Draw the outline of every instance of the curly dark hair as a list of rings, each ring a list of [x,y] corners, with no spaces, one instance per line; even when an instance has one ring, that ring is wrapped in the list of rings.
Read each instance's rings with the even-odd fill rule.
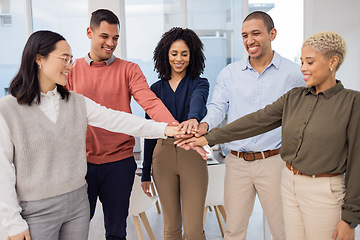
[[[186,71],[194,79],[203,73],[205,66],[205,56],[203,52],[203,44],[197,35],[193,30],[187,28],[185,29],[178,27],[173,27],[168,31],[163,34],[161,39],[158,43],[155,49],[153,58],[154,62],[154,69],[158,74],[158,78],[167,80],[171,79],[171,67],[170,67],[168,54],[170,47],[174,42],[179,40],[183,40],[188,47],[190,51],[190,61]]]

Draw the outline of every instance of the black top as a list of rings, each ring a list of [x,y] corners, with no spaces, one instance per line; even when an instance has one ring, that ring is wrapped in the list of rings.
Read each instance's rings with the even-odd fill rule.
[[[151,89],[164,104],[179,123],[193,118],[201,121],[206,114],[207,113],[206,104],[209,92],[209,83],[207,79],[198,77],[192,80],[189,74],[187,74],[180,82],[175,92],[172,89],[168,81],[166,80],[160,80],[154,83],[151,87]],[[150,176],[153,151],[157,141],[156,139],[145,139],[144,148],[144,156],[142,174],[142,181],[151,181]],[[146,113],[146,118],[149,119],[149,117]]]

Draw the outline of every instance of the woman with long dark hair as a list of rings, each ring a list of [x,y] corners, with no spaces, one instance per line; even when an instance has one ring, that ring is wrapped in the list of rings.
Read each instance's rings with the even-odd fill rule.
[[[0,212],[3,216],[3,224],[12,240],[76,239],[83,240],[87,239],[89,225],[89,204],[87,196],[87,187],[85,179],[86,167],[85,135],[88,124],[109,130],[141,137],[157,138],[177,134],[176,127],[168,127],[166,123],[158,123],[140,118],[130,114],[108,109],[81,95],[69,91],[64,87],[67,82],[69,73],[74,63],[70,46],[61,35],[50,31],[37,31],[30,36],[24,48],[20,69],[12,81],[9,89],[10,95],[6,96],[0,100],[0,180],[1,184],[0,195]]]

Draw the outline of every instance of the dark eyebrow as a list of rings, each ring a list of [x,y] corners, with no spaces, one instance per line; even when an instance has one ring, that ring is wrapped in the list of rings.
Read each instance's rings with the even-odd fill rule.
[[[252,33],[263,32],[259,29],[254,29],[256,30],[252,30],[250,33]],[[246,32],[242,32],[242,35],[247,34],[249,34]]]

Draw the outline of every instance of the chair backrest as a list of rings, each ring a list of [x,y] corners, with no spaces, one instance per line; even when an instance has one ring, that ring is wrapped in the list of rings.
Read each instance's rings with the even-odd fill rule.
[[[131,195],[130,200],[129,213],[132,215],[136,215],[142,212],[143,212],[155,204],[155,203],[158,199],[158,196],[153,196],[150,198],[144,193],[141,187],[141,178],[137,175],[135,175],[135,177]]]
[[[225,172],[226,168],[225,164],[219,164],[217,165],[209,165],[208,168],[208,174],[209,178],[208,185],[208,189],[205,204],[205,206],[211,206],[224,205],[224,188]]]

